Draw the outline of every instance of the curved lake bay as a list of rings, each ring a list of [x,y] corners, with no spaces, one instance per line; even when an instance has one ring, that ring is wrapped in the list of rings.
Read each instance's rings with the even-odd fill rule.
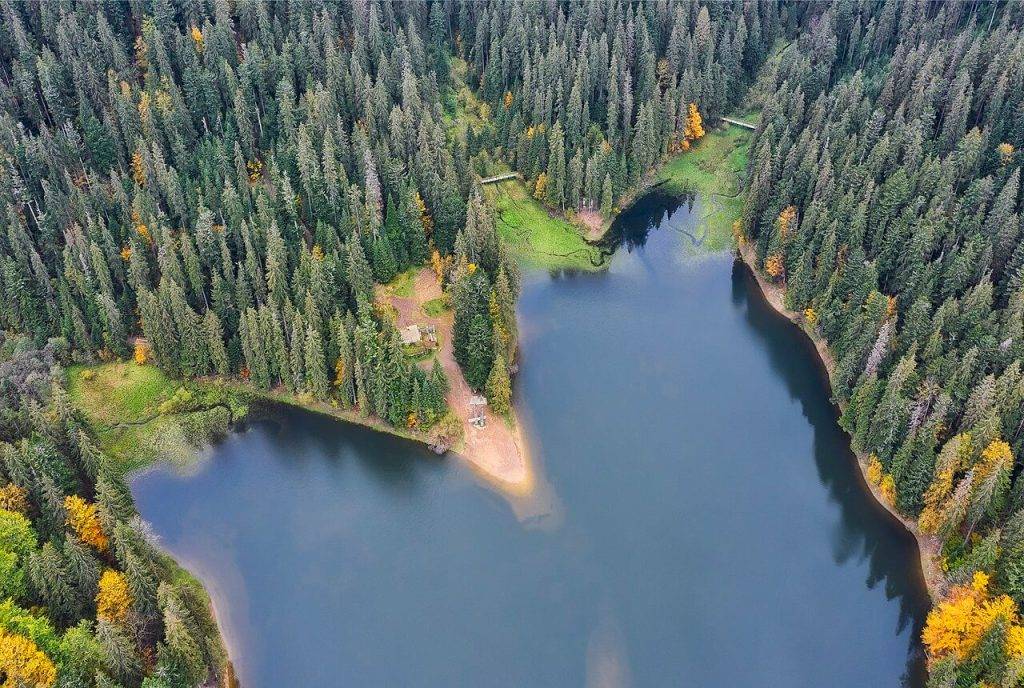
[[[608,271],[596,274],[526,273],[519,312],[523,351],[516,400],[542,483],[531,504],[511,503],[476,479],[457,457],[438,458],[418,445],[302,411],[276,407],[213,448],[208,459],[187,476],[162,468],[139,475],[132,481],[139,508],[169,550],[207,583],[244,688],[279,686],[391,685],[412,686],[897,686],[921,681],[920,629],[927,606],[913,538],[868,495],[829,400],[827,382],[803,334],[764,304],[751,275],[728,254],[703,255],[694,245],[701,209],[650,197],[631,209],[612,231],[620,245]]]

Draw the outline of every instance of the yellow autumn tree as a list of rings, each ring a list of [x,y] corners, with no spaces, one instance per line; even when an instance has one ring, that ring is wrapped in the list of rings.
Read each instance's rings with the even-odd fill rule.
[[[1013,156],[1015,149],[1013,145],[1007,142],[1003,142],[997,146],[997,150],[1000,156],[1000,160],[1001,164],[1006,165],[1010,162]]]
[[[869,457],[866,472],[866,477],[869,482],[877,486],[880,485],[882,480],[884,471],[878,456],[872,453]]]
[[[510,108],[513,102],[513,96],[511,91],[506,91],[503,101],[505,108],[508,109]]]
[[[1007,654],[1014,658],[1019,658],[1024,657],[1024,626],[1018,625],[1012,625],[1007,629],[1006,650]]]
[[[193,25],[190,30],[190,34],[195,44],[196,51],[200,53],[204,52],[205,47],[204,42],[204,37],[201,30],[196,26]]]
[[[694,141],[704,137],[705,133],[703,126],[703,119],[695,103],[691,102],[688,108],[688,113],[685,131],[685,137],[690,141]]]
[[[938,532],[944,521],[946,502],[953,489],[954,474],[964,466],[972,453],[971,433],[961,433],[950,439],[943,447],[936,461],[935,476],[924,494],[924,506],[918,520],[919,526],[923,532],[930,534]]]
[[[930,659],[937,659],[952,656],[961,661],[971,657],[988,630],[997,619],[1002,618],[1008,626],[1006,649],[1013,656],[1020,656],[1024,645],[1024,628],[1020,627],[1017,607],[1013,599],[1006,595],[989,595],[989,575],[978,571],[969,586],[955,586],[946,599],[929,612],[922,638]]]
[[[780,239],[784,241],[794,228],[793,226],[796,218],[796,209],[794,205],[789,205],[782,210],[776,219],[776,223],[778,230]]]
[[[764,266],[765,268],[765,272],[771,277],[773,281],[777,280],[784,274],[784,266],[781,256],[777,255],[771,255],[766,258]]]
[[[681,139],[679,143],[679,149],[683,151],[690,150],[692,142],[700,139],[705,135],[705,131],[703,127],[703,120],[695,103],[689,103],[687,115]]]
[[[547,184],[547,174],[542,172],[537,178],[535,183],[533,196],[537,199],[543,199],[544,197]]]
[[[810,328],[814,328],[817,324],[819,320],[819,316],[818,315],[813,307],[808,307],[803,311],[805,321]]]
[[[27,491],[23,488],[13,483],[8,483],[0,488],[0,510],[20,513],[24,514],[28,511]]]
[[[982,452],[981,456],[981,460],[978,470],[981,475],[988,475],[995,471],[1009,466],[1012,462],[1012,451],[1010,445],[1001,439],[997,439],[990,442]]]
[[[4,628],[0,628],[0,688],[50,688],[56,681],[56,669],[53,663],[32,640],[23,636],[7,632]]]
[[[439,283],[442,282],[446,273],[450,266],[451,256],[442,257],[437,249],[434,249],[431,254],[431,266]]]
[[[109,543],[107,536],[103,531],[96,505],[89,503],[77,495],[72,495],[65,498],[64,505],[67,512],[67,523],[75,532],[78,538],[101,552],[106,552]]]
[[[247,162],[246,167],[248,168],[250,184],[257,185],[262,182],[263,176],[263,163],[259,159]]]
[[[136,364],[140,366],[144,365],[149,361],[150,355],[150,349],[148,343],[140,338],[136,340],[133,357]]]
[[[134,181],[141,187],[145,186],[146,180],[143,157],[141,151],[134,151],[132,155],[131,163],[133,176]]]
[[[897,494],[894,479],[890,474],[885,474],[882,478],[881,482],[879,485],[880,494],[885,503],[891,506],[895,506]]]
[[[732,233],[736,246],[741,249],[747,244],[747,238],[743,228],[741,219],[734,220],[732,227]]]
[[[125,621],[134,601],[126,580],[123,574],[113,569],[105,569],[100,577],[96,599],[97,609],[97,618],[120,624]]]

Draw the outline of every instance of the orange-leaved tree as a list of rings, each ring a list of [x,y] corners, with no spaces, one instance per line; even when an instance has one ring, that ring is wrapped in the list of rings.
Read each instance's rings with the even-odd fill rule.
[[[986,634],[998,620],[1002,620],[1006,627],[1005,652],[1014,657],[1024,656],[1024,629],[1021,625],[1017,607],[1013,599],[1004,594],[991,595],[989,589],[989,576],[981,571],[974,574],[971,585],[953,587],[948,597],[929,612],[922,638],[930,659],[936,660],[951,656],[960,661],[972,657]]]
[[[689,150],[692,142],[704,137],[706,132],[703,127],[703,119],[695,103],[691,102],[688,107],[688,112],[680,145],[681,150]]]
[[[27,491],[23,488],[13,483],[8,483],[0,488],[0,510],[4,510],[24,514],[28,511]]]
[[[108,539],[103,530],[96,505],[87,502],[82,498],[76,495],[70,495],[65,498],[64,505],[67,512],[67,524],[72,528],[79,539],[101,552],[105,552],[108,547]]]

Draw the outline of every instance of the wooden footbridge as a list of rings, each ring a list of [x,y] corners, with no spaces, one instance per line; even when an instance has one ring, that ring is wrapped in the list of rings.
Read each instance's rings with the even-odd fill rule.
[[[481,184],[484,185],[517,178],[519,177],[519,174],[515,172],[511,172],[479,180]]]
[[[733,118],[727,117],[721,117],[722,120],[728,123],[745,128],[752,130],[756,130],[756,125],[738,120]]]

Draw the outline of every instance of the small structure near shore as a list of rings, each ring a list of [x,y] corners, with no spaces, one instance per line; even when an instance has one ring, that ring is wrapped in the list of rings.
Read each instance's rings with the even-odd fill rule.
[[[420,343],[422,336],[418,325],[414,324],[400,329],[400,333],[401,343],[404,345],[412,345]]]
[[[484,410],[487,405],[487,401],[485,397],[481,395],[473,395],[470,399],[469,403],[471,411],[468,422],[475,427],[482,428],[486,426],[486,415]]]

